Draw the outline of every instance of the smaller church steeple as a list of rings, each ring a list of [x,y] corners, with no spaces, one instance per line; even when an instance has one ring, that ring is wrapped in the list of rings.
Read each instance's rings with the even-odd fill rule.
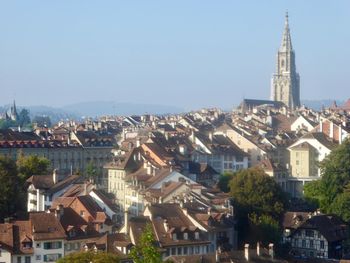
[[[285,52],[292,51],[293,48],[292,47],[291,35],[290,34],[288,11],[287,10],[285,17],[285,25],[283,34],[282,38],[282,42],[279,51],[281,52]]]

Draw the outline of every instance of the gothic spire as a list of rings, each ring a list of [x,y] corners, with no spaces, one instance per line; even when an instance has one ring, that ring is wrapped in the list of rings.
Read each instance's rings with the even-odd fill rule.
[[[286,12],[285,19],[285,25],[283,34],[282,41],[280,48],[280,52],[285,52],[292,51],[292,45],[290,33],[288,17],[288,12]]]

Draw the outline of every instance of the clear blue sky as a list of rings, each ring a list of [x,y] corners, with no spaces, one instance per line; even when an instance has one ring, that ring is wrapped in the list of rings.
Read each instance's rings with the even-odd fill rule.
[[[289,10],[290,24],[293,44],[296,54],[297,69],[301,77],[301,99],[350,98],[350,28],[350,1],[295,0],[291,1],[276,0],[262,1],[189,0],[159,1],[146,0],[104,1],[71,0],[61,1],[9,1],[0,1],[0,104],[9,103],[15,98],[19,105],[40,105],[63,106],[71,103],[98,100],[175,105],[187,109],[215,106],[230,108],[244,98],[269,98],[270,78],[275,69],[275,58],[282,36],[285,11]]]

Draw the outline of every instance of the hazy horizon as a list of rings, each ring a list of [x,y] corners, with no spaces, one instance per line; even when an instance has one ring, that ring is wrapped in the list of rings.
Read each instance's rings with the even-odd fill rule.
[[[286,10],[288,10],[293,45],[296,55],[296,66],[301,78],[301,100],[318,100],[329,99],[346,100],[350,95],[346,90],[350,88],[348,77],[350,71],[346,61],[350,58],[350,52],[346,45],[350,42],[350,2],[345,0],[333,2],[307,1],[244,1],[238,3],[231,1],[179,1],[174,2],[148,1],[106,1],[102,2],[84,1],[62,1],[58,2],[38,1],[23,2],[15,1],[0,4],[0,82],[1,90],[0,105],[11,103],[15,99],[18,105],[43,105],[57,107],[89,101],[114,101],[118,103],[169,105],[189,110],[205,107],[231,108],[244,98],[269,99],[270,79],[275,70],[276,53],[281,41]]]

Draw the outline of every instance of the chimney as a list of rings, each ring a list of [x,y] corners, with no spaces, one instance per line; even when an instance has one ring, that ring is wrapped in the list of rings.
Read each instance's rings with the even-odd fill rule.
[[[220,254],[221,252],[219,247],[218,249],[216,249],[215,253],[216,263],[219,263],[220,261]]]
[[[249,244],[245,244],[244,249],[244,256],[246,261],[249,261],[250,260],[249,253]]]
[[[256,246],[257,250],[257,256],[260,256],[261,255],[260,246],[260,242],[257,242],[257,248]]]
[[[54,169],[53,172],[53,182],[55,185],[58,181],[57,169]]]
[[[270,257],[273,259],[274,259],[274,244],[272,243],[269,244],[269,249],[268,249]]]
[[[129,210],[125,209],[124,214],[124,220],[125,234],[129,234],[128,224],[129,218],[128,211]]]
[[[141,142],[140,138],[137,138],[136,143],[136,147],[140,147],[141,143]]]
[[[85,181],[83,186],[84,188],[83,194],[84,196],[87,195],[87,182]]]
[[[56,218],[60,221],[62,217],[64,214],[64,206],[61,204],[60,204],[56,207],[55,214]]]
[[[169,230],[169,225],[167,219],[164,219],[163,222],[164,228],[167,233]]]
[[[151,164],[147,164],[147,175],[152,175],[152,168]]]

